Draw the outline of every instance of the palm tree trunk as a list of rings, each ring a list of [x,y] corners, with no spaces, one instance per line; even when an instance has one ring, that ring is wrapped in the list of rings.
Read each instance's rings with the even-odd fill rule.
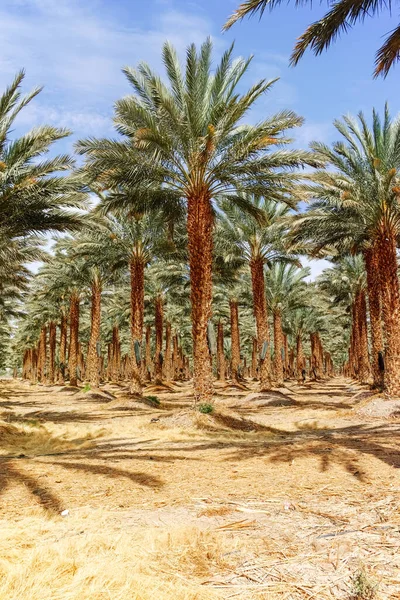
[[[378,259],[376,249],[373,248],[368,250],[364,253],[364,257],[367,277],[368,297],[370,323],[372,360],[371,363],[374,388],[382,389],[384,382],[384,374],[379,365],[379,354],[383,352],[384,346],[382,326],[381,291],[380,284]]]
[[[283,334],[283,342],[284,354],[283,358],[284,374],[284,380],[288,375],[288,338],[286,334]]]
[[[42,326],[39,342],[38,361],[38,373],[37,377],[39,383],[45,383],[46,381],[47,344],[47,326]]]
[[[239,378],[240,356],[240,334],[239,329],[238,306],[238,302],[235,300],[229,300],[230,310],[231,334],[231,363],[232,379],[237,382]]]
[[[282,320],[282,315],[280,309],[276,309],[273,314],[274,334],[274,364],[275,378],[277,382],[278,387],[283,386],[284,382],[283,361],[282,357],[283,345]]]
[[[291,347],[289,352],[288,365],[289,373],[289,377],[294,377],[295,375],[295,370],[294,366],[295,362],[295,354],[294,349],[295,348]]]
[[[130,317],[131,339],[131,381],[130,390],[132,394],[142,396],[142,386],[140,362],[141,358],[143,329],[144,311],[144,263],[142,259],[133,257],[130,263],[131,291],[131,313]],[[136,357],[135,348],[140,356]]]
[[[155,361],[155,382],[159,385],[162,381],[162,372],[163,358],[162,353],[163,331],[163,302],[162,298],[159,294],[155,299],[155,333],[156,337],[155,352],[154,363]]]
[[[368,343],[367,324],[366,298],[364,291],[360,291],[357,297],[356,301],[358,317],[358,329],[359,351],[359,357],[358,361],[359,369],[359,379],[361,383],[367,383],[370,376],[370,367]]]
[[[73,293],[70,298],[70,334],[69,355],[68,360],[70,384],[72,386],[77,386],[78,382],[77,374],[78,360],[78,348],[79,326],[79,315],[80,303],[79,294]]]
[[[360,372],[360,366],[359,362],[360,358],[360,338],[359,313],[356,299],[352,306],[352,355],[354,376],[358,379]]]
[[[224,351],[224,338],[223,323],[219,319],[217,329],[217,362],[218,376],[218,380],[224,382],[226,379],[225,352]]]
[[[167,382],[172,380],[172,362],[171,339],[171,323],[166,321],[165,334],[165,351],[164,364],[163,362],[164,368],[164,378]]]
[[[173,367],[174,379],[177,380],[179,379],[179,358],[178,341],[178,337],[176,333],[173,337],[173,358],[172,356]]]
[[[152,375],[152,371],[151,348],[151,326],[147,324],[146,329],[146,338],[145,359],[145,363],[146,379],[151,382]]]
[[[52,321],[49,325],[49,382],[54,385],[55,379],[55,366],[56,344],[56,323]]]
[[[383,232],[377,243],[377,249],[380,281],[382,296],[382,311],[386,344],[385,361],[385,373],[384,375],[385,387],[389,395],[395,397],[400,396],[400,296],[399,281],[397,271],[397,266],[396,240],[395,235],[390,232]]]
[[[112,333],[112,340],[110,350],[110,367],[109,374],[113,382],[118,382],[120,377],[121,363],[121,348],[119,336],[119,325],[114,325]]]
[[[208,322],[211,318],[212,310],[212,265],[213,227],[214,221],[210,198],[205,194],[188,198],[187,226],[191,288],[191,312],[193,349],[194,389],[195,401],[205,402],[210,401],[213,395],[213,379],[212,366],[208,344],[207,333]]]
[[[297,360],[296,365],[297,375],[297,379],[302,382],[302,372],[305,367],[305,360],[302,341],[302,337],[301,334],[298,334],[296,340],[296,346]]]
[[[269,332],[267,307],[265,290],[264,265],[262,258],[258,258],[250,260],[250,266],[252,281],[253,302],[254,314],[256,322],[257,332],[258,350],[260,354],[263,350],[264,343],[268,344],[264,360],[260,359],[260,387],[261,391],[266,391],[270,390],[272,385],[271,376],[270,334]]]
[[[251,367],[253,379],[257,379],[258,357],[258,345],[257,338],[253,337],[252,352],[252,367]]]
[[[78,343],[78,380],[84,381],[86,377],[85,375],[86,373],[86,368],[84,356],[81,343]]]
[[[98,388],[100,384],[99,363],[99,359],[98,346],[100,342],[101,312],[101,281],[96,277],[92,282],[91,301],[91,327],[87,358],[87,377],[91,387]]]
[[[59,360],[59,366],[58,383],[62,385],[65,383],[66,360],[67,350],[67,317],[63,309],[61,313],[60,332]]]

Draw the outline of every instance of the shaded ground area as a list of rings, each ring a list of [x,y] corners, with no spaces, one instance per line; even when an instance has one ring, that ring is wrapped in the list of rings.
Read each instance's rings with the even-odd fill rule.
[[[399,420],[370,418],[365,407],[376,401],[367,390],[341,379],[298,386],[290,381],[285,388],[258,395],[252,382],[245,391],[219,385],[213,415],[201,415],[193,410],[190,386],[182,384],[147,390],[161,401],[159,408],[129,400],[125,386],[111,385],[85,395],[81,389],[35,386],[19,381],[0,381],[0,435],[0,473],[1,531],[0,598],[42,600],[57,598],[85,599],[165,599],[242,598],[247,599],[354,598],[363,577],[377,598],[400,598],[400,463]]]

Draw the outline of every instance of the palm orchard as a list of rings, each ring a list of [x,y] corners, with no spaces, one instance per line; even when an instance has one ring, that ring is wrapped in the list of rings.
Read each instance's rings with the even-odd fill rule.
[[[21,74],[0,100],[0,199],[3,217],[0,221],[0,342],[4,364],[32,382],[78,386],[84,382],[97,389],[105,381],[127,382],[130,394],[141,397],[148,382],[167,387],[175,380],[193,380],[194,398],[204,404],[213,400],[215,382],[245,387],[250,380],[259,380],[260,391],[282,386],[287,379],[324,378],[340,373],[384,389],[392,396],[400,396],[400,296],[396,253],[399,229],[400,120],[392,120],[386,109],[382,122],[375,111],[371,130],[365,116],[335,122],[341,140],[330,147],[315,141],[309,150],[296,150],[291,144],[295,129],[302,125],[302,118],[287,109],[254,124],[245,124],[256,101],[272,88],[274,82],[263,80],[244,92],[240,91],[252,60],[233,59],[233,47],[224,53],[216,68],[212,69],[212,44],[207,40],[200,48],[188,47],[184,69],[169,43],[162,48],[165,71],[162,78],[145,64],[124,71],[133,93],[115,104],[115,139],[84,139],[75,146],[83,161],[77,169],[69,156],[42,158],[51,144],[69,133],[46,126],[11,141],[10,128],[15,117],[36,93],[20,98]],[[309,284],[309,270],[301,265],[304,256],[328,258],[334,265]],[[43,232],[64,232],[49,254],[43,252]],[[43,265],[33,278],[25,263],[42,259]],[[300,201],[307,201],[307,208],[299,210]]]

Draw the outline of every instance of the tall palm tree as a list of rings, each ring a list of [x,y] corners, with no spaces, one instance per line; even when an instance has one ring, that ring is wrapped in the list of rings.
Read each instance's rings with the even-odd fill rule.
[[[80,311],[81,303],[87,292],[89,279],[85,267],[85,259],[72,254],[71,240],[67,239],[58,241],[56,246],[54,256],[49,258],[40,271],[40,295],[45,296],[54,301],[60,309],[60,326],[61,330],[60,349],[60,363],[66,362],[62,365],[66,368],[67,360],[65,352],[67,347],[66,341],[68,324],[69,322],[68,367],[70,384],[74,386],[78,385],[78,380],[83,378],[79,365],[79,339]]]
[[[351,361],[354,375],[363,383],[367,383],[371,374],[369,355],[367,321],[366,291],[367,283],[364,261],[361,255],[345,257],[330,269],[326,269],[318,279],[317,283],[322,290],[326,291],[331,298],[332,304],[336,306],[341,303],[352,316]]]
[[[285,327],[291,334],[296,347],[296,374],[299,381],[302,379],[302,373],[306,368],[306,358],[304,352],[304,343],[306,335],[310,336],[323,330],[325,326],[325,319],[319,310],[317,306],[313,306],[313,300],[311,296],[311,290],[309,290],[310,298],[309,305],[299,307],[289,311],[285,317]]]
[[[260,380],[261,390],[267,390],[271,388],[272,382],[271,356],[270,349],[270,334],[268,320],[268,309],[266,297],[264,267],[278,260],[286,261],[297,260],[295,257],[287,255],[283,248],[281,240],[284,233],[283,217],[287,216],[289,209],[287,205],[270,200],[263,197],[246,197],[247,202],[251,203],[261,216],[261,220],[257,220],[250,214],[244,215],[239,208],[226,202],[221,205],[224,212],[221,218],[221,237],[225,239],[227,250],[248,265],[251,274],[254,314],[256,322],[258,349],[260,357]]]
[[[131,393],[141,396],[142,392],[141,359],[144,316],[145,269],[155,257],[157,252],[162,252],[168,244],[165,238],[165,221],[162,211],[149,211],[142,207],[141,213],[131,214],[125,209],[110,211],[115,202],[115,196],[111,194],[103,197],[96,210],[97,213],[104,213],[102,220],[98,219],[96,225],[91,232],[90,237],[82,247],[83,251],[91,254],[99,270],[101,261],[103,260],[102,270],[107,269],[107,264],[110,271],[120,269],[129,271],[130,279],[130,319],[131,341]]]
[[[310,275],[310,269],[306,268],[300,268],[295,265],[291,265],[286,262],[276,262],[267,269],[266,274],[266,294],[268,307],[273,316],[274,346],[274,368],[275,378],[278,385],[282,385],[284,381],[283,360],[282,352],[283,350],[283,343],[282,320],[288,312],[307,305],[309,300],[306,295],[307,287],[304,280]]]
[[[291,64],[297,64],[307,49],[311,49],[315,55],[322,54],[341,33],[345,33],[353,26],[359,22],[363,22],[366,16],[376,16],[385,9],[391,9],[390,5],[381,0],[374,3],[364,0],[360,2],[356,0],[328,0],[329,10],[322,18],[311,24],[299,38],[294,48],[291,58]],[[400,25],[389,33],[382,46],[377,50],[374,75],[381,75],[386,76],[394,64],[400,57]],[[245,0],[228,20],[224,26],[225,30],[230,28],[233,24],[247,16],[259,13],[261,17],[267,8],[274,9],[277,5],[281,4],[281,0]],[[306,0],[303,4],[311,4],[311,0]]]
[[[383,121],[374,109],[371,129],[362,113],[357,118],[346,117],[334,124],[344,140],[330,146],[315,142],[311,145],[318,157],[326,161],[327,169],[317,171],[310,176],[311,184],[302,186],[300,194],[311,202],[305,213],[296,217],[293,226],[292,238],[295,243],[306,244],[315,255],[323,253],[340,257],[349,254],[362,254],[365,260],[372,339],[372,361],[375,384],[380,385],[378,358],[385,342],[385,385],[389,394],[396,396],[400,394],[400,294],[396,248],[400,232],[400,210],[398,201],[400,193],[400,118],[392,120],[386,106]]]
[[[224,198],[246,210],[254,212],[254,208],[238,190],[257,194],[268,193],[271,197],[282,196],[287,189],[286,172],[311,160],[310,153],[282,148],[289,142],[283,132],[302,124],[302,119],[290,111],[283,111],[254,125],[246,125],[242,122],[254,104],[272,85],[273,81],[261,80],[241,95],[237,86],[248,70],[251,59],[232,60],[233,46],[225,52],[215,70],[211,68],[212,44],[209,38],[198,51],[193,43],[187,50],[184,71],[174,50],[168,42],[163,46],[163,60],[166,70],[166,83],[144,63],[124,71],[135,92],[116,103],[115,121],[118,132],[124,137],[120,140],[87,140],[79,143],[78,151],[87,156],[86,169],[95,177],[111,188],[126,186],[132,193],[124,200],[135,207],[135,197],[152,192],[152,203],[164,202],[167,193],[186,207],[190,272],[195,399],[209,400],[213,392],[211,367],[207,342],[207,325],[211,316],[213,233],[215,214],[214,205]]]
[[[101,346],[100,342],[101,324],[101,307],[102,295],[104,288],[114,283],[118,276],[114,267],[115,263],[120,260],[120,255],[116,251],[115,238],[110,237],[110,230],[107,230],[107,224],[111,223],[103,218],[97,218],[90,213],[87,226],[68,243],[71,260],[78,259],[84,260],[83,270],[90,286],[91,304],[90,335],[87,354],[86,369],[86,378],[94,389],[100,386],[100,366]]]

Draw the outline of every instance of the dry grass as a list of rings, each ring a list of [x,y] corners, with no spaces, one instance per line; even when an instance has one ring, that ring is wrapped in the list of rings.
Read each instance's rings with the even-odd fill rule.
[[[0,452],[0,457],[8,458],[15,457],[46,455],[56,453],[62,453],[69,450],[80,449],[86,449],[92,446],[93,440],[97,439],[106,433],[105,429],[96,428],[85,432],[82,437],[74,437],[78,429],[77,427],[67,427],[62,433],[58,432],[56,433],[36,420],[28,419],[27,420],[21,419],[21,421],[11,423],[0,419],[0,437],[1,441]]]
[[[113,530],[106,519],[103,523],[97,512],[74,518],[73,528],[65,519],[63,523],[52,521],[41,523],[36,519],[25,520],[20,523],[20,534],[12,527],[3,532],[2,557],[0,564],[0,598],[11,600],[102,600],[107,597],[116,600],[151,600],[155,599],[204,600],[219,597],[208,590],[201,588],[201,580],[233,566],[224,554],[225,550],[221,541],[216,535],[191,528],[178,528],[162,531],[152,528],[135,528],[128,532]]]
[[[352,409],[367,403],[357,387],[340,380],[301,388],[291,383],[286,396],[277,393],[260,397],[244,391],[220,387],[213,415],[203,415],[192,409],[191,390],[183,384],[157,391],[163,408],[152,408],[125,400],[126,389],[112,386],[117,400],[103,403],[103,398],[62,390],[54,394],[51,389],[14,382],[0,382],[1,419],[0,478],[1,517],[0,526],[0,600],[210,600],[214,599],[267,600],[350,600],[355,575],[362,570],[376,586],[376,600],[400,599],[400,557],[398,535],[400,526],[399,427],[397,421],[371,421]],[[64,509],[70,510],[66,519],[59,515]]]

